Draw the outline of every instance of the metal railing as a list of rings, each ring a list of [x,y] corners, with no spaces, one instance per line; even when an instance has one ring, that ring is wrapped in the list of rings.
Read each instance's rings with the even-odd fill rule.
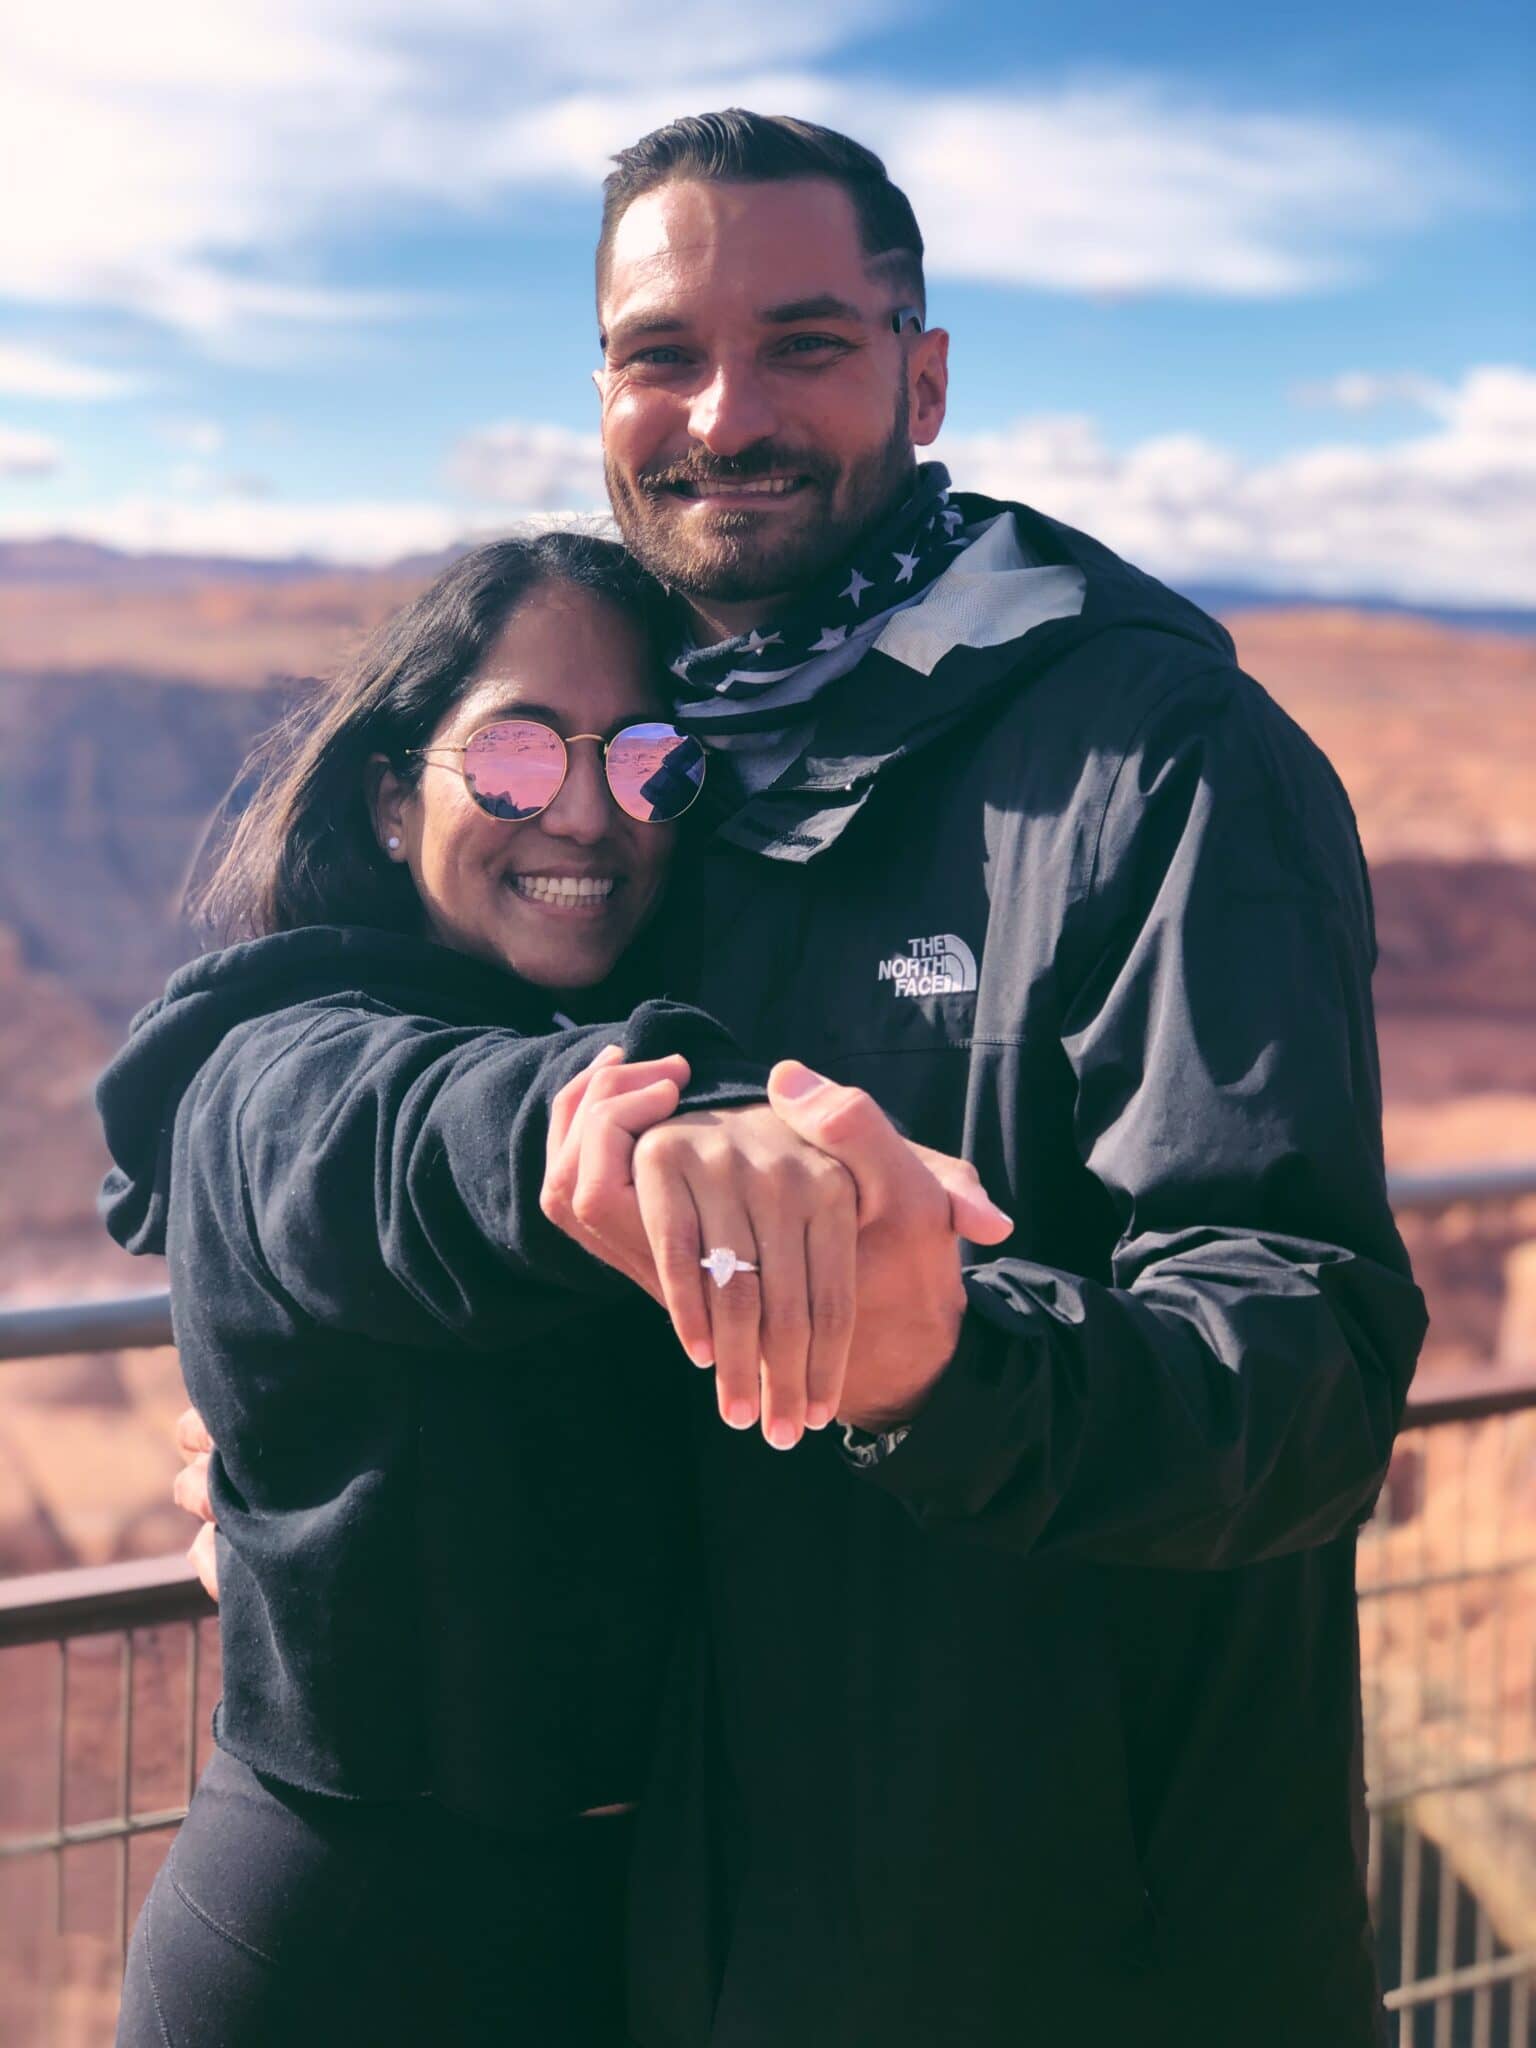
[[[1530,2048],[1536,1959],[1536,1376],[1487,1371],[1437,1376],[1412,1397],[1377,1513],[1362,1535],[1359,1588],[1370,1832],[1370,1893],[1397,2048]],[[32,1659],[22,1691],[53,1735],[50,1764],[26,1780],[47,1811],[0,1799],[0,1878],[47,1860],[49,1886],[28,1891],[44,1978],[49,1940],[69,1929],[71,1862],[111,1856],[110,1898],[99,1866],[82,1908],[97,1922],[93,1972],[109,2014],[125,1938],[158,1856],[185,1812],[204,1755],[219,1658],[213,1609],[183,1558],[0,1580],[0,1703],[13,1697],[6,1667]],[[171,1343],[167,1295],[0,1312],[0,1361]],[[1536,1165],[1397,1177],[1390,1185],[1398,1209],[1429,1209],[1536,1193]],[[46,2011],[46,1983],[31,2006],[17,2002],[0,1958],[0,2039],[65,2045],[65,2037],[25,2021]],[[68,2048],[109,2038],[111,2027],[69,2035]],[[17,1758],[0,1712],[0,1754]]]
[[[168,1558],[26,1576],[0,1582],[0,1652],[47,1644],[54,1653],[52,1716],[59,1737],[55,1770],[51,1775],[53,1813],[44,1827],[9,1831],[0,1840],[0,1860],[47,1854],[54,1858],[56,1890],[62,1883],[62,1851],[105,1841],[117,1845],[118,1909],[115,1917],[119,1947],[125,1942],[128,1921],[129,1845],[136,1836],[173,1829],[186,1814],[200,1762],[199,1709],[206,1691],[201,1623],[216,1610],[184,1559]],[[114,1751],[117,1795],[108,1814],[86,1819],[70,1820],[71,1648],[86,1640],[115,1637],[117,1712]],[[178,1717],[181,1753],[175,1771],[176,1797],[146,1811],[135,1802],[136,1724],[142,1726],[141,1645],[154,1637],[161,1652],[170,1633],[180,1642],[182,1706]]]
[[[112,2038],[126,1939],[145,1894],[185,1812],[210,1746],[209,1722],[219,1687],[219,1646],[213,1606],[182,1557],[34,1575],[0,1582],[0,2039],[10,2048],[103,2048]]]
[[[1520,1516],[1521,1492],[1536,1467],[1536,1374],[1485,1374],[1446,1384],[1411,1404],[1376,1514],[1361,1536],[1358,1583],[1370,1846],[1369,1885],[1384,1981],[1401,2048],[1529,2048],[1536,1959],[1536,1493]]]
[[[69,1302],[41,1307],[0,1312],[0,1362],[126,1349],[167,1347],[173,1342],[169,1293],[157,1292],[88,1302]]]

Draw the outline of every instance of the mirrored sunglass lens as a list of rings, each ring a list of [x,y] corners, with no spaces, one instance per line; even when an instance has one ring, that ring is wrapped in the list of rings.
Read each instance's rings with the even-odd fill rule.
[[[606,758],[608,780],[615,800],[626,813],[640,822],[668,822],[680,816],[695,800],[703,783],[705,764],[704,748],[697,739],[680,734],[668,723],[634,725],[621,731],[609,745]]]
[[[492,816],[513,822],[535,816],[549,805],[560,788],[565,768],[564,747],[552,729],[534,722],[511,721],[489,727],[474,735],[464,751],[463,764],[464,779],[476,803]]]

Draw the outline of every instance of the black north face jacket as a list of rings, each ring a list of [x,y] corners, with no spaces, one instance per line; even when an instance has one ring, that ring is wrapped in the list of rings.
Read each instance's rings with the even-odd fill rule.
[[[637,2039],[667,2048],[1364,2048],[1381,2037],[1366,1898],[1353,1538],[1381,1483],[1425,1321],[1385,1196],[1369,980],[1374,950],[1368,886],[1348,801],[1325,759],[1238,666],[1222,628],[1088,539],[1026,510],[959,499],[968,519],[1003,518],[834,691],[801,774],[727,821],[685,867],[674,922],[695,952],[671,983],[764,1058],[790,1053],[869,1092],[919,1141],[964,1152],[1018,1225],[1011,1243],[971,1267],[962,1347],[900,1446],[863,1470],[829,1432],[785,1456],[718,1426],[706,1382],[693,1385],[712,1591],[709,1648],[678,1681],[670,1744],[643,1814],[636,1925]]]

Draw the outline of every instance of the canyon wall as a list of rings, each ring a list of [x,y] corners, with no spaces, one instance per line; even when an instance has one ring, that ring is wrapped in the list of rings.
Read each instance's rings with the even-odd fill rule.
[[[194,946],[175,905],[208,820],[252,743],[314,675],[334,670],[372,624],[427,578],[429,563],[356,575],[292,565],[265,573],[183,561],[144,565],[67,549],[55,560],[0,550],[0,1299],[20,1302],[158,1286],[153,1265],[117,1254],[94,1219],[94,1195],[105,1161],[89,1097],[92,1081],[134,1014]],[[1377,978],[1391,1163],[1407,1168],[1536,1155],[1536,810],[1523,766],[1536,683],[1536,642],[1397,618],[1294,610],[1246,613],[1230,621],[1246,664],[1329,752],[1353,794],[1373,872],[1381,955]],[[162,1512],[172,1466],[164,1431],[178,1400],[173,1360],[158,1358],[0,1366],[0,1572],[163,1549],[178,1533]],[[1410,1221],[1407,1227],[1437,1314],[1430,1362],[1469,1364],[1493,1355],[1504,1310],[1506,1255],[1536,1231],[1529,1203]]]

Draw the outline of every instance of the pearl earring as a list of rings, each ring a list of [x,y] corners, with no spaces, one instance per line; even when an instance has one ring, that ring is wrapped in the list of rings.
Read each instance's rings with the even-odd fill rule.
[[[391,851],[397,850],[401,843],[400,839],[398,835],[390,834],[386,841],[387,848]]]

